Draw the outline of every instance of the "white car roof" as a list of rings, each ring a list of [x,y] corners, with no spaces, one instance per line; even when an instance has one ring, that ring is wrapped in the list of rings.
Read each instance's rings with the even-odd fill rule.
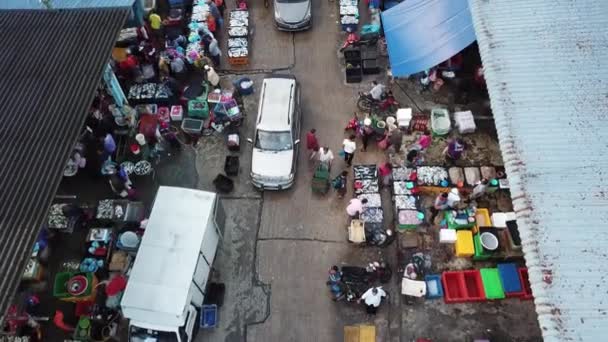
[[[261,98],[258,113],[257,129],[268,131],[291,131],[290,115],[294,108],[292,103],[295,103],[296,89],[296,79],[289,77],[270,77],[263,80]]]

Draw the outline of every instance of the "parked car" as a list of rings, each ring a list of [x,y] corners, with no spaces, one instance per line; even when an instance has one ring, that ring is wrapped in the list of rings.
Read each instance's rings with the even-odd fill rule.
[[[290,31],[297,31],[306,30],[310,28],[312,24],[311,0],[274,0],[275,22],[279,30]]]
[[[264,79],[261,89],[257,119],[253,138],[247,140],[253,144],[251,175],[253,185],[262,190],[280,190],[289,188],[293,185],[295,176],[299,144],[301,112],[300,107],[300,94],[299,85],[294,76],[288,75],[273,75]]]

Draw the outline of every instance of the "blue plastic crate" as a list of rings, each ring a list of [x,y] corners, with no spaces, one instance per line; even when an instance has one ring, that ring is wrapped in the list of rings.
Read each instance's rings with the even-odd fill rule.
[[[505,263],[499,264],[497,266],[503,288],[506,294],[513,293],[518,293],[522,291],[522,288],[518,273],[517,266],[513,263]]]
[[[213,304],[209,305],[203,305],[201,310],[200,323],[200,327],[203,328],[215,328],[217,324],[217,314],[218,312],[217,305]]]
[[[424,279],[427,286],[427,290],[426,297],[428,299],[433,299],[442,298],[444,294],[443,291],[441,277],[440,275],[426,275]],[[436,289],[436,292],[431,290]]]

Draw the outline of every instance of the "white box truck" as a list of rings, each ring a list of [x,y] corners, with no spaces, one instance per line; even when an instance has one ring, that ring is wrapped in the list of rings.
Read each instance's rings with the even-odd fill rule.
[[[121,304],[124,316],[129,319],[129,341],[138,342],[164,341],[191,342],[199,324],[198,317],[205,296],[211,269],[222,233],[225,215],[215,193],[182,188],[161,186],[158,191],[128,282]]]

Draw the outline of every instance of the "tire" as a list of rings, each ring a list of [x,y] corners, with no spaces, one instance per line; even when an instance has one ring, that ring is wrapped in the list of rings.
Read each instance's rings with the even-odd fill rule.
[[[366,98],[362,96],[362,97],[359,98],[357,102],[357,107],[362,111],[370,111],[372,107],[372,105],[370,101]]]

